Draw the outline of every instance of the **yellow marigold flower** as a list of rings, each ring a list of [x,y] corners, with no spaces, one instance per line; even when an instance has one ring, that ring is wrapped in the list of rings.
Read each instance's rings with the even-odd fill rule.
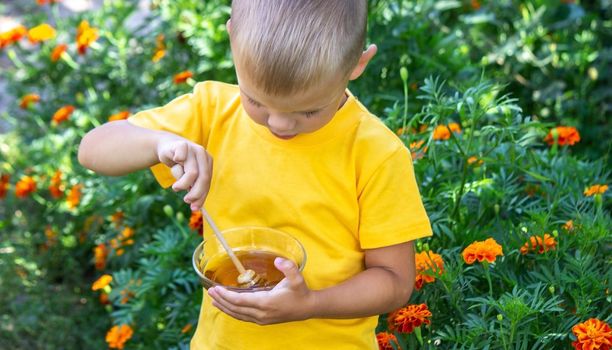
[[[24,109],[28,109],[29,107],[32,103],[36,103],[40,101],[40,97],[38,94],[32,93],[31,94],[27,94],[22,97],[20,103],[20,108]]]
[[[36,191],[36,182],[32,177],[28,176],[24,176],[16,183],[15,188],[15,193],[16,197],[21,198],[23,198]]]
[[[66,51],[68,47],[66,44],[58,44],[53,50],[50,57],[52,62],[57,62],[62,56]]]
[[[595,185],[591,186],[584,191],[584,195],[588,196],[592,196],[598,194],[602,194],[606,192],[608,188],[608,185],[598,184],[599,185]]]
[[[468,158],[467,163],[470,165],[479,166],[483,164],[483,160],[475,156],[472,156]]]
[[[71,209],[75,208],[79,205],[82,195],[82,191],[83,185],[81,184],[75,184],[70,190],[68,194],[66,199],[68,207]]]
[[[416,279],[415,286],[417,290],[421,289],[424,283],[430,283],[434,282],[436,277],[438,277],[443,273],[444,269],[444,262],[441,256],[428,250],[427,252],[423,251],[416,254],[415,257],[416,272],[417,274]]]
[[[473,264],[477,260],[482,263],[485,260],[491,263],[495,262],[497,256],[503,256],[502,248],[493,238],[489,238],[484,241],[477,241],[471,244],[465,248],[462,254],[464,259],[467,264]]]
[[[63,188],[61,180],[62,174],[61,170],[57,170],[53,176],[51,180],[51,182],[48,188],[50,193],[52,197],[56,199],[61,197],[63,194]]]
[[[98,278],[92,285],[92,290],[95,291],[102,289],[103,289],[111,283],[113,279],[111,275],[105,274]]]
[[[595,318],[592,318],[584,322],[576,325],[571,329],[577,339],[571,345],[577,350],[592,350],[596,349],[603,350],[607,350],[612,349],[612,329],[607,323]]]
[[[376,337],[379,348],[379,350],[401,350],[401,348],[395,335],[391,333],[387,332],[380,332],[376,334]]]
[[[97,245],[94,249],[94,256],[95,266],[97,270],[102,270],[104,269],[106,265],[106,261],[108,254],[108,249],[106,245],[102,243]]]
[[[550,250],[555,250],[557,243],[554,237],[547,233],[545,233],[543,237],[539,236],[531,236],[528,241],[520,248],[520,253],[524,255],[531,251],[535,251],[539,254],[542,254]]]
[[[429,318],[433,315],[428,309],[426,304],[421,304],[417,305],[409,305],[403,308],[397,310],[391,313],[388,318],[388,325],[390,330],[408,334],[413,332],[415,328],[419,327],[423,324],[430,324]]]
[[[166,55],[166,46],[164,40],[165,36],[163,34],[159,34],[156,38],[156,49],[152,58],[152,62],[157,62]]]
[[[580,135],[576,128],[572,127],[558,126],[550,131],[547,135],[544,140],[548,145],[553,145],[555,142],[555,134],[557,135],[557,139],[556,143],[559,145],[573,145],[580,141]]]
[[[460,133],[461,129],[458,123],[451,123],[447,125],[438,125],[434,130],[433,135],[433,139],[436,140],[446,140],[450,139],[451,135],[451,133]]]
[[[123,349],[127,341],[132,337],[133,333],[133,329],[128,325],[113,326],[107,333],[106,336],[106,341],[111,349]]]
[[[179,73],[174,76],[173,80],[175,84],[178,84],[185,83],[188,79],[193,77],[193,73],[187,70]]]
[[[76,41],[77,45],[77,50],[80,55],[84,55],[86,53],[87,49],[91,44],[97,40],[98,36],[98,29],[90,27],[89,23],[86,19],[80,22],[80,23],[77,29]]]
[[[28,32],[28,38],[31,43],[38,43],[44,41],[50,40],[56,36],[56,32],[54,28],[46,23],[44,23],[32,28]]]
[[[6,198],[5,197],[7,192],[10,184],[10,175],[6,174],[2,174],[0,177],[0,199]]]
[[[74,106],[70,105],[65,105],[59,109],[55,112],[52,118],[52,121],[54,124],[58,124],[69,119],[70,115],[74,112],[75,108]]]
[[[198,232],[198,234],[202,235],[203,219],[201,211],[197,210],[199,211],[192,211],[191,216],[189,222],[189,227],[193,230]]]
[[[192,325],[193,324],[189,323],[187,324],[182,328],[181,333],[183,333],[183,334],[188,332],[192,329]]]
[[[27,34],[27,28],[22,25],[18,25],[4,32],[0,33],[0,49],[8,46],[20,40],[23,36]]]
[[[130,116],[130,112],[128,111],[122,111],[112,115],[108,118],[108,122],[120,120],[124,120],[128,118]]]

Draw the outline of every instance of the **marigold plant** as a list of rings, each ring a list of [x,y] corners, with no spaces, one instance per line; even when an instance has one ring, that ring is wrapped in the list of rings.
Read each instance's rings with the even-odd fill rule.
[[[587,188],[584,192],[585,197],[586,196],[593,196],[597,194],[601,194],[605,193],[608,189],[608,185],[601,184],[597,184]]]
[[[609,324],[600,320],[595,318],[591,318],[584,322],[576,325],[572,329],[573,334],[578,338],[571,345],[577,350],[592,350],[596,349],[603,350],[610,350],[612,347],[612,330]]]
[[[442,258],[439,254],[434,253],[430,251],[424,251],[415,254],[416,268],[416,278],[415,287],[417,290],[421,289],[424,283],[429,283],[434,282],[436,278],[442,274],[444,270],[444,262]]]
[[[106,336],[106,340],[108,344],[111,349],[123,349],[127,341],[132,337],[133,333],[133,329],[128,325],[123,324],[119,326],[114,326],[107,332]]]
[[[388,319],[389,330],[407,334],[413,332],[415,328],[419,327],[423,324],[429,325],[432,314],[429,310],[426,304],[411,305],[401,308],[389,314]]]
[[[580,141],[580,135],[577,129],[573,127],[559,126],[550,131],[546,136],[544,140],[547,144],[551,145],[555,144],[555,139],[557,144],[562,146],[567,145],[573,145]]]
[[[542,254],[551,250],[556,250],[557,243],[554,237],[547,233],[545,233],[543,237],[535,235],[530,237],[528,241],[520,248],[520,253],[524,255],[531,251],[534,251],[539,254]]]
[[[489,238],[484,241],[477,241],[471,244],[463,250],[462,256],[467,264],[473,264],[476,260],[480,262],[486,261],[490,263],[495,262],[497,256],[503,256],[502,246],[497,243],[493,238]]]

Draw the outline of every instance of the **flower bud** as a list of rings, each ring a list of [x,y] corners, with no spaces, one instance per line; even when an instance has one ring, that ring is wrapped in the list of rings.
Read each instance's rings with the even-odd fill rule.
[[[169,205],[165,205],[163,208],[164,213],[169,217],[173,217],[174,213],[174,212],[171,206]]]
[[[406,67],[401,67],[400,70],[400,76],[403,81],[407,81],[408,79],[408,71]]]

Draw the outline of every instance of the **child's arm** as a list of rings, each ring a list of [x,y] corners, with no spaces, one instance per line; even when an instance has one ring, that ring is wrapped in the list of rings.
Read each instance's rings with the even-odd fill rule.
[[[151,130],[133,125],[127,121],[114,121],[100,126],[87,133],[82,140],[79,147],[78,158],[80,163],[85,167],[101,174],[115,176],[123,175],[161,163],[171,167],[177,164],[182,165],[185,170],[184,174],[172,185],[174,191],[189,190],[184,199],[195,211],[201,207],[208,192],[212,171],[212,159],[202,146],[194,143],[180,136],[168,132]]]
[[[402,306],[407,302],[412,292],[415,280],[415,261],[413,243],[407,242],[391,246],[365,251],[366,270],[336,286],[316,291],[310,290],[294,264],[286,260],[276,259],[275,264],[287,277],[270,292],[238,293],[218,287],[209,289],[208,293],[213,299],[213,305],[235,318],[260,324],[268,324],[315,318],[354,318],[370,316],[386,313]]]

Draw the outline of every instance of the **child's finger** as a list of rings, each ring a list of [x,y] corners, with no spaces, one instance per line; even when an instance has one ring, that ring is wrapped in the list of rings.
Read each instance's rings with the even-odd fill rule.
[[[217,307],[221,308],[230,312],[233,314],[238,315],[255,320],[263,318],[263,312],[256,307],[252,306],[241,306],[233,303],[228,300],[221,295],[221,289],[214,288],[209,290],[209,295],[217,305]]]
[[[192,204],[191,205],[191,210],[197,210],[201,208],[203,204],[210,187],[212,172],[212,157],[206,153],[206,151],[202,148],[196,148],[194,152],[196,156],[196,160],[198,165],[198,176],[189,192],[186,196]]]
[[[186,142],[179,142],[176,146],[174,150],[173,161],[176,163],[183,164],[186,160],[189,154],[189,150],[188,143]]]
[[[172,188],[176,191],[183,190],[189,190],[193,184],[198,175],[197,163],[194,157],[189,153],[183,165],[183,169],[184,173],[182,177],[177,181],[173,184]],[[186,197],[184,201],[188,202]]]
[[[275,267],[284,274],[291,288],[296,288],[301,287],[305,283],[304,279],[302,275],[295,264],[290,260],[278,257],[277,257],[274,262]]]

